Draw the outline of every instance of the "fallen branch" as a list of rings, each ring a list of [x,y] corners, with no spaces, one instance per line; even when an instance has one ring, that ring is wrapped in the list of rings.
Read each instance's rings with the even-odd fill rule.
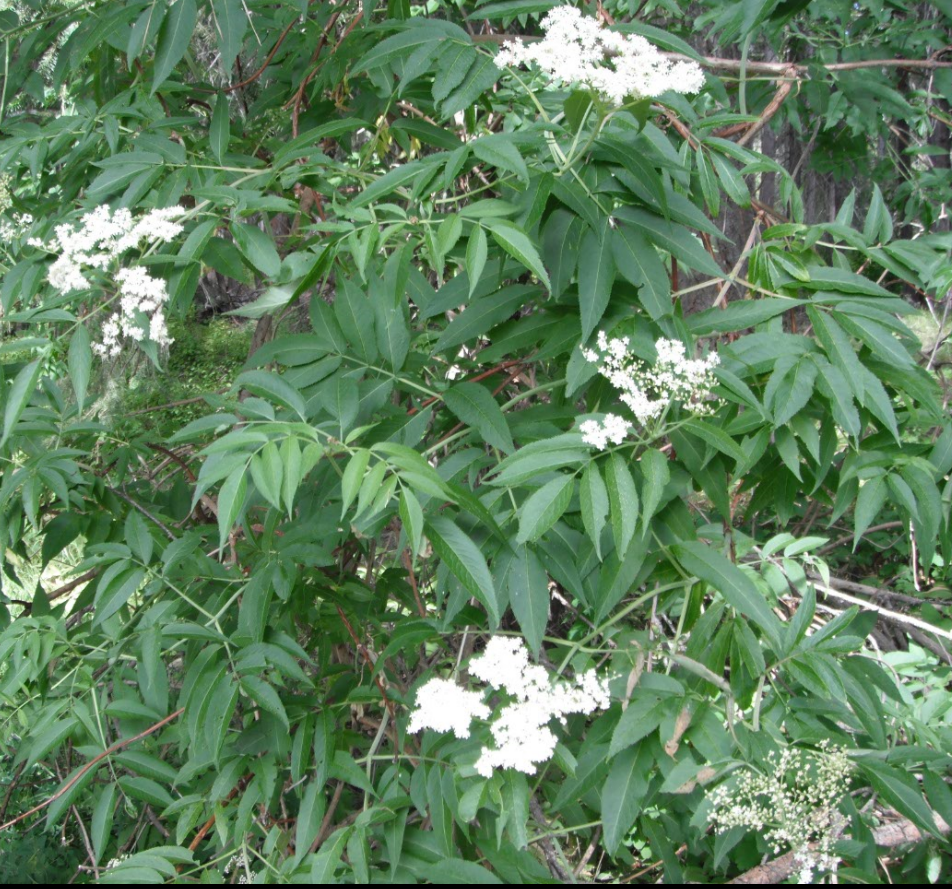
[[[894,611],[842,592],[831,587],[814,581],[815,589],[824,595],[876,612],[889,621],[917,628],[938,637],[952,642],[952,632],[940,628],[920,619]]]

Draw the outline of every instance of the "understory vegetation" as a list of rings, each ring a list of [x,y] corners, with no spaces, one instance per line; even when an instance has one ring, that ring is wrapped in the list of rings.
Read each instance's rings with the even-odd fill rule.
[[[0,883],[950,883],[952,806],[952,345],[952,3],[903,0],[646,0],[0,0]]]

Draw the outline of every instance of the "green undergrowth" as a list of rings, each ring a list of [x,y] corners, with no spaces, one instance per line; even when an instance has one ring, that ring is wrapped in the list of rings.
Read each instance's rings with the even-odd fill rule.
[[[208,406],[202,399],[180,405],[190,399],[200,399],[203,395],[227,390],[237,376],[248,354],[253,328],[251,324],[217,316],[206,323],[200,322],[190,315],[184,319],[170,321],[170,334],[174,341],[169,351],[166,368],[162,373],[144,362],[125,386],[117,387],[114,406],[110,412],[114,418],[118,437],[128,440],[144,435],[164,439],[190,421],[208,412]]]

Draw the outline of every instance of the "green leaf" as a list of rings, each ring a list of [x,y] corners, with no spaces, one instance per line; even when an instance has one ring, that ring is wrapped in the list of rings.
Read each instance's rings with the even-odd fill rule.
[[[526,163],[513,141],[511,135],[501,133],[482,137],[470,143],[473,153],[477,158],[502,170],[514,173],[524,182],[528,182],[529,175]]]
[[[275,509],[281,510],[282,487],[284,472],[284,465],[277,444],[273,441],[268,443],[250,461],[250,472],[256,488]]]
[[[358,351],[358,356],[371,363],[376,360],[378,353],[374,312],[366,295],[348,278],[338,278],[338,287],[334,302],[334,313],[346,338]]]
[[[219,547],[223,548],[233,527],[241,514],[247,493],[247,468],[242,466],[227,477],[220,490],[218,500]]]
[[[671,697],[636,688],[632,699],[622,714],[614,730],[608,756],[614,756],[621,751],[635,745],[658,729],[668,712],[668,702]]]
[[[597,555],[601,560],[601,535],[606,523],[606,518],[609,512],[609,498],[607,489],[595,462],[591,462],[586,468],[582,476],[580,487],[580,503],[583,525],[593,544]]]
[[[212,0],[212,5],[220,55],[220,61],[222,68],[226,73],[230,71],[241,48],[248,25],[248,21],[243,0]]]
[[[520,511],[519,531],[516,540],[520,544],[537,539],[553,526],[570,504],[574,487],[574,477],[569,475],[560,475],[536,491],[525,501]]]
[[[661,451],[650,449],[643,453],[639,464],[644,478],[644,483],[642,491],[642,523],[643,533],[647,533],[648,525],[661,501],[664,489],[670,479],[670,472],[668,464],[668,459]]]
[[[580,435],[576,433],[569,433],[538,441],[525,446],[503,460],[495,469],[496,474],[491,483],[495,485],[505,484],[510,485],[518,484],[531,478],[541,472],[555,469],[569,464],[588,463],[590,458],[590,452],[583,446]]]
[[[487,238],[483,226],[476,224],[473,229],[468,240],[465,258],[465,267],[469,282],[469,297],[471,298],[474,291],[479,282],[486,263],[488,252]]]
[[[314,885],[334,884],[334,874],[340,862],[342,854],[353,827],[340,827],[326,839],[320,850],[312,859],[310,874],[310,882]]]
[[[501,247],[514,258],[535,274],[544,284],[547,290],[551,291],[551,284],[537,249],[527,235],[511,222],[499,219],[486,220],[485,226],[489,228],[494,238]]]
[[[3,433],[0,437],[0,448],[7,441],[27,405],[42,371],[43,359],[38,358],[20,370],[6,394],[6,404],[4,410],[4,420]]]
[[[719,451],[735,460],[739,466],[746,463],[747,455],[731,436],[718,426],[700,419],[692,419],[685,423],[683,427],[684,431],[696,436]]]
[[[866,759],[859,763],[860,767],[865,773],[874,789],[885,801],[910,820],[922,831],[939,838],[940,834],[936,826],[933,815],[915,782],[899,770],[884,763]]]
[[[117,562],[100,578],[100,582],[97,588],[94,602],[95,610],[94,624],[99,625],[120,610],[140,587],[146,575],[145,569],[136,567],[128,567],[128,562]]]
[[[293,411],[302,420],[306,420],[306,408],[303,398],[299,392],[290,385],[279,375],[268,371],[252,370],[240,374],[234,383],[236,387],[246,389],[255,394],[270,400]]]
[[[798,360],[790,356],[778,359],[770,379],[765,389],[764,404],[773,414],[775,426],[783,426],[800,412],[810,400],[818,372],[817,364],[806,356]]]
[[[174,4],[170,7],[160,30],[156,48],[152,90],[152,95],[162,85],[185,54],[197,22],[197,8],[195,0],[175,0]]]
[[[94,808],[90,831],[90,836],[93,846],[95,861],[97,865],[101,859],[110,839],[117,791],[117,785],[113,783],[108,783],[104,785]]]
[[[57,750],[64,741],[73,734],[79,723],[75,717],[68,717],[47,726],[38,736],[30,735],[30,742],[29,753],[26,757],[24,767],[30,770],[38,762],[42,760],[52,751]]]
[[[670,280],[664,266],[655,249],[638,229],[627,226],[619,226],[612,232],[612,246],[615,263],[619,272],[630,282],[639,287],[639,298],[652,319],[657,320],[671,314],[672,306]]]
[[[684,264],[700,272],[719,278],[724,277],[724,273],[697,240],[686,227],[674,224],[657,215],[645,210],[629,207],[623,207],[616,210],[616,215],[621,219],[637,227],[648,240],[675,257]]]
[[[860,488],[856,501],[854,516],[854,552],[863,535],[870,526],[885,504],[887,496],[888,489],[885,475],[880,475],[866,480]]]
[[[399,515],[409,543],[414,555],[419,555],[422,550],[422,540],[424,528],[424,519],[422,509],[416,496],[407,487],[401,491],[399,506]]]
[[[830,314],[825,313],[813,306],[807,306],[807,313],[813,326],[816,337],[822,345],[829,359],[843,375],[859,404],[865,404],[864,397],[863,367],[848,336]]]
[[[493,57],[488,54],[478,54],[460,85],[440,104],[441,115],[446,119],[472,106],[481,96],[495,84],[501,73],[500,69],[496,66]]]
[[[299,863],[308,854],[310,847],[317,836],[326,807],[323,784],[315,780],[310,780],[303,796],[298,813],[295,834],[295,863]]]
[[[609,304],[615,277],[615,265],[612,253],[613,237],[606,218],[600,231],[587,230],[582,242],[578,269],[579,277],[579,300],[582,323],[582,341],[586,342],[601,320]]]
[[[233,223],[229,226],[238,249],[251,266],[257,270],[266,278],[274,278],[280,273],[281,261],[273,242],[271,238],[254,224]]]
[[[441,352],[460,345],[478,336],[482,336],[489,330],[509,317],[540,293],[538,289],[515,284],[479,299],[467,308],[447,326],[433,348],[433,352]]]
[[[426,524],[427,534],[434,551],[460,581],[468,592],[479,600],[486,609],[494,626],[499,622],[498,602],[492,578],[481,551],[472,540],[457,526],[451,521],[443,517],[430,518]]]
[[[672,549],[677,559],[687,571],[705,581],[739,612],[749,617],[765,634],[775,649],[780,651],[780,623],[762,593],[746,574],[717,551],[695,540],[674,545]]]
[[[278,694],[272,686],[258,676],[245,676],[240,679],[241,688],[264,710],[279,719],[285,729],[289,729],[289,721],[283,704]]]
[[[504,882],[487,869],[474,862],[453,858],[443,858],[427,868],[427,880],[436,885],[444,884],[457,885],[500,884]]]
[[[346,514],[351,504],[357,496],[365,476],[371,455],[371,451],[364,449],[359,449],[354,452],[345,469],[341,480],[342,494],[342,500],[341,519]]]
[[[92,366],[92,352],[89,332],[84,324],[79,324],[71,337],[68,355],[69,376],[77,402],[78,410],[82,412],[85,402]]]
[[[652,756],[647,745],[640,745],[625,750],[614,760],[601,792],[601,810],[605,848],[613,856],[642,809],[648,789],[648,781],[653,763]]]
[[[756,326],[774,317],[804,304],[801,300],[766,297],[765,298],[737,300],[729,303],[723,308],[716,308],[692,314],[685,320],[692,333],[698,336],[702,336],[714,333],[733,332]]]
[[[136,511],[132,511],[127,515],[124,525],[125,540],[134,554],[145,564],[149,563],[152,555],[154,542],[144,518]]]
[[[539,558],[524,544],[515,546],[515,554],[507,576],[507,583],[510,604],[531,651],[536,655],[540,650],[549,615],[549,600],[548,577]]]
[[[506,453],[511,453],[515,447],[505,417],[496,401],[487,389],[477,383],[463,382],[453,386],[442,395],[448,408],[463,422],[478,431],[483,440],[492,446]]]
[[[209,143],[214,156],[220,163],[227,151],[230,138],[230,123],[228,99],[224,92],[219,92],[217,96],[209,130]]]
[[[607,463],[606,482],[610,501],[612,526],[618,558],[623,559],[634,536],[639,514],[639,498],[634,481],[624,459],[619,454],[612,454]]]

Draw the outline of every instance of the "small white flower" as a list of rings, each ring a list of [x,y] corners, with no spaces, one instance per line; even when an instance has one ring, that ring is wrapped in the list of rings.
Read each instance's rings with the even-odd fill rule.
[[[416,709],[413,713],[408,728],[409,732],[416,733],[426,728],[430,728],[440,732],[452,730],[458,738],[469,738],[472,719],[486,719],[490,714],[490,709],[482,702],[480,693],[465,690],[451,680],[436,678],[429,681],[418,690],[416,698]]]
[[[619,398],[631,411],[639,423],[644,424],[659,417],[671,403],[680,403],[696,414],[710,413],[713,407],[710,392],[716,383],[713,371],[720,361],[716,353],[711,353],[704,359],[687,359],[685,345],[679,341],[660,338],[655,344],[658,357],[656,363],[649,367],[629,352],[628,337],[609,339],[603,330],[598,332],[596,349],[582,349],[586,360],[599,365],[598,370],[619,392]],[[591,419],[579,425],[585,443],[602,450],[611,442],[616,443],[623,441],[632,425],[610,413],[601,424]]]
[[[563,6],[551,10],[540,23],[546,34],[543,40],[532,43],[509,42],[496,54],[495,63],[500,67],[534,64],[554,82],[567,85],[585,84],[615,104],[622,104],[627,97],[651,98],[670,90],[679,93],[696,93],[703,88],[705,80],[702,69],[694,62],[671,62],[643,37],[636,35],[623,35],[604,28],[595,19],[585,16],[573,6]]]
[[[552,758],[558,739],[549,726],[554,718],[564,724],[566,715],[573,713],[589,714],[610,705],[607,681],[599,679],[594,670],[581,674],[574,679],[553,681],[545,667],[529,663],[529,654],[522,639],[497,636],[489,640],[483,654],[470,661],[469,669],[471,674],[493,688],[506,691],[515,700],[501,708],[490,727],[495,746],[483,748],[475,767],[478,773],[488,779],[497,768],[511,768],[533,775],[539,764]],[[422,686],[417,695],[417,708],[412,715],[408,730],[413,733],[429,727],[442,731],[453,730],[459,738],[468,738],[473,718],[487,719],[492,712],[482,701],[482,693],[465,690],[450,680],[434,679]]]
[[[136,220],[128,209],[120,208],[113,213],[108,206],[100,206],[83,216],[78,227],[67,224],[56,226],[54,239],[48,245],[31,237],[29,244],[60,254],[49,268],[48,281],[62,294],[91,287],[83,270],[107,271],[123,253],[140,247],[143,242],[167,242],[184,230],[176,220],[185,210],[177,206],[151,210]],[[147,337],[162,347],[170,344],[164,311],[169,295],[165,281],[151,276],[141,265],[118,269],[114,277],[118,286],[119,310],[103,324],[101,343],[94,344],[93,349],[99,356],[114,358],[121,354],[120,338],[124,337],[140,343]],[[148,325],[143,327],[143,316]]]

